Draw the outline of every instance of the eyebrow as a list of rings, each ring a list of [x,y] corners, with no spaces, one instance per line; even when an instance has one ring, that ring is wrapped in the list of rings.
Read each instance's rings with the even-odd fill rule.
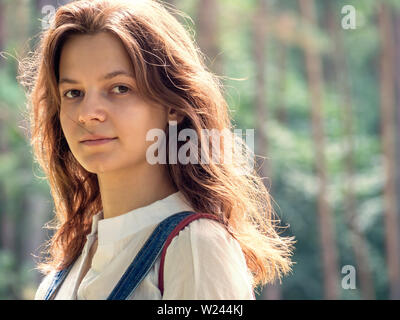
[[[104,80],[108,80],[118,76],[121,75],[123,75],[131,78],[134,80],[135,80],[134,75],[130,73],[122,70],[117,70],[107,74],[100,78],[100,79]],[[78,84],[79,82],[75,80],[67,78],[61,78],[58,84],[60,85],[63,83]]]

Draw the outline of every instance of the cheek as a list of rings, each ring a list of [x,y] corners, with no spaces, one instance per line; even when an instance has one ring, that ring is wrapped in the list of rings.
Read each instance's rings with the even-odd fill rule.
[[[145,107],[138,109],[137,107],[134,111],[119,117],[118,122],[121,136],[123,136],[123,142],[127,149],[129,149],[131,153],[145,154],[148,147],[155,142],[152,140],[147,141],[146,138],[149,131],[155,128],[163,130],[167,127],[167,118],[163,110],[155,109],[146,105]]]
[[[64,113],[60,113],[60,117],[59,117],[61,128],[64,134],[64,135],[67,139],[68,141],[69,130],[65,115]]]
[[[157,108],[144,104],[131,109],[127,112],[118,114],[118,121],[121,125],[121,128],[124,132],[125,135],[138,138],[145,138],[149,130],[156,128],[165,129],[167,122],[167,117],[164,109]]]
[[[71,120],[65,113],[61,113],[59,118],[62,131],[69,145],[71,150],[73,149],[73,145],[72,147],[71,144],[72,138],[71,140],[72,135],[73,123]]]

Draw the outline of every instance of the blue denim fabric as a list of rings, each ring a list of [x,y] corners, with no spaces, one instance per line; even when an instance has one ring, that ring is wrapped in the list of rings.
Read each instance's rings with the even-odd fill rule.
[[[134,259],[106,300],[125,300],[129,298],[137,287],[149,272],[159,256],[169,235],[178,224],[190,215],[195,214],[195,212],[187,211],[183,211],[170,216],[162,221],[155,229]],[[72,267],[73,263],[69,267],[56,273],[52,282],[48,289],[44,299],[49,300],[54,298],[55,294]]]
[[[57,272],[54,277],[52,282],[49,287],[44,298],[45,300],[49,300],[53,299],[55,294],[57,291],[57,290],[63,281],[66,277],[73,265],[73,263],[70,263],[72,264],[68,267],[64,269]]]

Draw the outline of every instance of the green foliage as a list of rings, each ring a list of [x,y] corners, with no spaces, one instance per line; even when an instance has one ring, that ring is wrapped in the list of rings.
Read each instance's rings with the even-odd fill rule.
[[[0,299],[4,300],[5,299],[11,299],[15,298],[18,294],[18,285],[17,287],[18,279],[18,275],[15,271],[17,266],[17,262],[16,261],[15,256],[12,252],[8,251],[0,250],[0,271],[1,269],[0,278]]]
[[[295,27],[291,32],[294,36],[292,42],[282,40],[277,31],[286,25],[277,25],[268,35],[266,50],[266,83],[265,92],[267,115],[264,128],[268,136],[268,152],[266,156],[270,169],[271,192],[277,212],[282,219],[282,225],[291,225],[283,234],[296,237],[293,273],[283,279],[283,299],[323,299],[323,283],[321,250],[317,208],[318,182],[315,173],[315,155],[312,137],[310,95],[307,80],[303,49],[297,41],[303,33],[307,34],[316,45],[323,60],[326,80],[323,84],[322,110],[324,130],[326,167],[328,171],[328,201],[334,216],[339,265],[356,265],[345,217],[344,199],[347,185],[345,174],[346,137],[343,125],[344,106],[333,74],[336,70],[327,67],[332,61],[333,40],[326,27],[326,3],[317,0],[318,27],[302,26],[297,1],[291,0],[270,1],[270,16],[277,17],[284,13],[293,19]],[[352,177],[357,204],[356,221],[365,236],[377,299],[388,298],[388,285],[385,252],[385,231],[383,225],[383,163],[380,137],[379,82],[378,65],[381,43],[377,26],[377,12],[380,1],[371,0],[355,1],[340,0],[335,2],[333,14],[341,17],[340,8],[349,3],[357,9],[357,30],[341,30],[345,49],[346,67],[349,77],[354,123],[353,131],[355,171]],[[1,140],[5,145],[5,151],[0,154],[0,186],[6,198],[0,198],[0,205],[9,218],[18,223],[26,220],[28,213],[23,205],[29,194],[37,192],[51,201],[47,184],[36,177],[42,175],[33,160],[23,120],[25,95],[16,82],[16,60],[10,57],[0,66],[0,118],[4,126],[1,133]],[[240,129],[254,128],[257,117],[255,110],[255,89],[257,68],[253,54],[252,14],[256,11],[257,1],[220,0],[219,42],[222,61],[226,98],[231,110],[235,126]],[[34,274],[31,256],[20,257],[16,252],[0,248],[0,299],[32,297],[32,291],[38,283]],[[197,0],[177,1],[178,8],[186,13],[196,22]],[[341,299],[361,299],[358,281],[356,290],[340,290]],[[40,26],[37,13],[31,27],[30,34],[36,34]],[[400,10],[400,2],[396,0],[385,0],[393,9]],[[8,52],[12,53],[17,39],[7,39]],[[31,241],[20,231],[17,235],[21,242]],[[287,119],[281,120],[276,116],[284,108]],[[280,63],[283,45],[285,54],[284,70]],[[196,26],[189,22],[187,26],[195,36]]]

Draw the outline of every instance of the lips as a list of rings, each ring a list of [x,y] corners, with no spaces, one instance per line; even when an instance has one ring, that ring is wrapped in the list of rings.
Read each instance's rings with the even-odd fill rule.
[[[90,135],[92,136],[87,136],[80,140],[80,142],[92,141],[103,140],[109,140],[116,139],[116,137],[111,137],[96,135]]]
[[[106,138],[104,139],[97,139],[91,140],[81,141],[82,144],[88,146],[96,146],[106,144],[111,142],[117,139],[118,138]]]

